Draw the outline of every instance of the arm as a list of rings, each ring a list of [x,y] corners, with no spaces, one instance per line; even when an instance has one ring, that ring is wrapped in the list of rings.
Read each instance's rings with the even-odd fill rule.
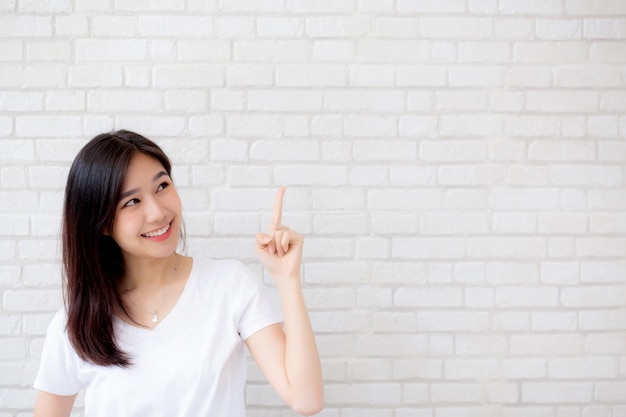
[[[69,417],[77,394],[66,396],[57,395],[43,391],[38,391],[34,412],[34,417]]]
[[[246,341],[251,354],[270,383],[285,402],[298,413],[308,415],[318,413],[323,408],[323,385],[320,361],[312,328],[306,308],[300,281],[300,273],[303,239],[301,235],[285,227],[280,225],[284,188],[280,188],[277,196],[272,226],[268,235],[258,233],[256,241],[257,252],[262,263],[275,280],[280,297],[284,321],[284,331],[278,323],[261,330],[250,337]]]

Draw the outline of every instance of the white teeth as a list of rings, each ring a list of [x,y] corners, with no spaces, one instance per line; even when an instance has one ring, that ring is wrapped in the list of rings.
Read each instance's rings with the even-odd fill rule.
[[[156,231],[144,234],[143,236],[150,237],[155,237],[160,236],[167,232],[169,229],[170,225],[169,224],[164,227],[163,228]]]

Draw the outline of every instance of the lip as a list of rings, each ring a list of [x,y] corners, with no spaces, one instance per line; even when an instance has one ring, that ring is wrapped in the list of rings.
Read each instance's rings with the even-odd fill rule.
[[[166,232],[161,235],[151,237],[144,234],[140,235],[144,238],[155,242],[159,242],[167,239],[171,236],[172,232],[172,223],[174,222],[171,222],[166,225],[168,228]],[[158,230],[159,230],[166,226],[158,228],[146,233],[151,233]]]

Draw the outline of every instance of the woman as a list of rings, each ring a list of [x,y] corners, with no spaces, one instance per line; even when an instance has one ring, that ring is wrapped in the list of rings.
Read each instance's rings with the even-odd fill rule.
[[[282,399],[299,414],[310,415],[319,412],[324,400],[319,358],[300,285],[300,272],[303,239],[299,234],[281,225],[283,187],[278,191],[269,233],[256,235],[256,249],[261,262],[275,280],[282,306],[282,317],[261,283],[249,270],[237,261],[212,261],[184,256],[176,252],[182,232],[182,211],[180,199],[171,178],[171,162],[155,143],[133,132],[119,131],[94,137],[78,154],[70,169],[65,194],[62,230],[65,308],[57,313],[49,327],[35,386],[38,390],[34,417],[66,417],[70,415],[77,392],[85,388],[85,417],[232,417],[245,416],[244,389],[246,370],[244,342],[263,373]]]

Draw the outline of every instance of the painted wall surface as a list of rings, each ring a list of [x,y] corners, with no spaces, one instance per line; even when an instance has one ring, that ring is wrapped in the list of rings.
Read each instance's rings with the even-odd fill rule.
[[[0,417],[29,417],[36,393],[31,389],[48,323],[62,303],[59,258],[59,230],[63,191],[69,165],[79,148],[95,134],[121,128],[135,130],[159,142],[175,161],[174,177],[185,203],[189,255],[241,259],[261,273],[253,248],[254,235],[268,224],[276,187],[287,184],[284,222],[305,234],[305,293],[321,352],[326,384],[326,417],[625,417],[626,405],[626,0],[595,0],[1,0],[0,17]],[[251,362],[247,398],[250,417],[292,417]]]

